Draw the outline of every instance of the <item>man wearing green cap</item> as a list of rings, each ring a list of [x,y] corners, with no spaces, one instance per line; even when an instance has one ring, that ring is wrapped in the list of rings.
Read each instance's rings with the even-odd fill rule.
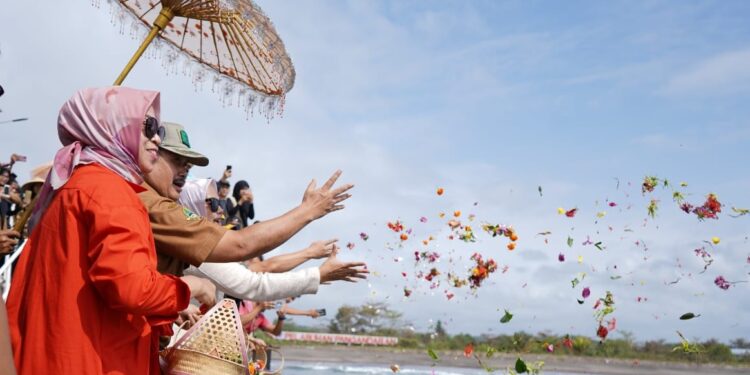
[[[162,123],[166,131],[160,147],[160,158],[152,172],[146,175],[144,186],[147,190],[139,195],[149,214],[159,259],[159,272],[180,275],[187,263],[197,266],[204,262],[227,262],[243,260],[259,256],[281,245],[309,223],[345,206],[339,204],[351,196],[345,192],[354,187],[349,184],[332,189],[342,171],[338,171],[320,188],[316,188],[315,179],[307,187],[300,205],[279,217],[253,225],[238,231],[230,231],[193,213],[177,203],[191,165],[208,166],[208,158],[190,148],[190,143],[187,133],[181,125],[172,123]],[[356,269],[363,263],[343,263],[337,268],[338,278],[342,280],[362,274],[362,270]]]

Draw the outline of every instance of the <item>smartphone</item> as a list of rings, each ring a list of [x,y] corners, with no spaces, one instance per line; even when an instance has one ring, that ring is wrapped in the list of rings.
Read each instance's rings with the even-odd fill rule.
[[[326,316],[326,309],[319,309],[317,310],[316,310],[319,316]]]
[[[231,171],[232,170],[232,166],[231,165],[227,165],[226,167],[226,171],[227,170]]]
[[[10,187],[9,185],[5,185],[3,191],[4,194],[7,195],[10,193]]]

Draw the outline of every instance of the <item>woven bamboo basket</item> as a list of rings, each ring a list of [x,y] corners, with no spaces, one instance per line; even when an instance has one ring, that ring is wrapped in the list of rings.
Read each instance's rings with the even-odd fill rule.
[[[173,375],[249,375],[247,348],[245,341],[245,335],[241,325],[239,312],[234,301],[226,298],[211,309],[171,347],[166,349],[162,354],[163,369],[166,374]]]

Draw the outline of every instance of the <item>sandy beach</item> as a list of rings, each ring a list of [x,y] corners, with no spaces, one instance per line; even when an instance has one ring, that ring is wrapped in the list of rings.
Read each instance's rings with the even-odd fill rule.
[[[583,357],[526,355],[522,357],[528,362],[541,360],[545,362],[544,370],[548,371],[616,375],[644,374],[665,375],[697,374],[710,375],[733,374],[750,374],[750,368],[726,366],[710,364],[700,365],[683,363],[625,360]],[[303,346],[283,346],[282,351],[287,360],[332,363],[347,363],[380,364],[387,367],[395,363],[402,367],[412,365],[430,366],[433,362],[424,351],[387,348],[332,346]],[[453,367],[479,368],[475,359],[465,358],[460,352],[438,352],[440,363]],[[509,354],[497,354],[493,358],[481,360],[491,367],[503,369],[513,365],[517,356]]]

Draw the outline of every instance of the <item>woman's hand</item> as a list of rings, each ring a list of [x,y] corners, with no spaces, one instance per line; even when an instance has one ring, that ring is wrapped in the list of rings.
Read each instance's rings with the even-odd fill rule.
[[[202,316],[199,307],[191,304],[184,310],[179,312],[179,315],[183,322],[188,321],[187,328],[189,328],[195,324]]]
[[[263,349],[264,351],[267,346],[267,345],[263,340],[256,338],[248,336],[247,339],[249,345],[251,350]]]
[[[269,301],[265,301],[267,302],[263,302],[259,303],[259,304],[261,311],[269,310],[274,308],[275,306],[275,302]]]
[[[188,275],[181,278],[188,286],[191,292],[191,297],[196,299],[203,304],[210,308],[216,304],[216,288],[213,283],[206,279]]]
[[[337,259],[338,248],[336,247],[327,260],[319,267],[320,277],[320,283],[325,284],[334,281],[341,281],[354,282],[358,279],[365,279],[369,272],[366,267],[366,264],[362,262],[342,262]]]
[[[279,310],[275,313],[277,313],[277,318],[278,316],[279,321],[285,320],[286,318],[286,313],[283,311],[282,310]]]
[[[330,239],[328,240],[320,241],[316,241],[311,244],[306,250],[306,256],[310,259],[320,259],[325,258],[330,256],[337,247],[336,243],[339,239]]]

